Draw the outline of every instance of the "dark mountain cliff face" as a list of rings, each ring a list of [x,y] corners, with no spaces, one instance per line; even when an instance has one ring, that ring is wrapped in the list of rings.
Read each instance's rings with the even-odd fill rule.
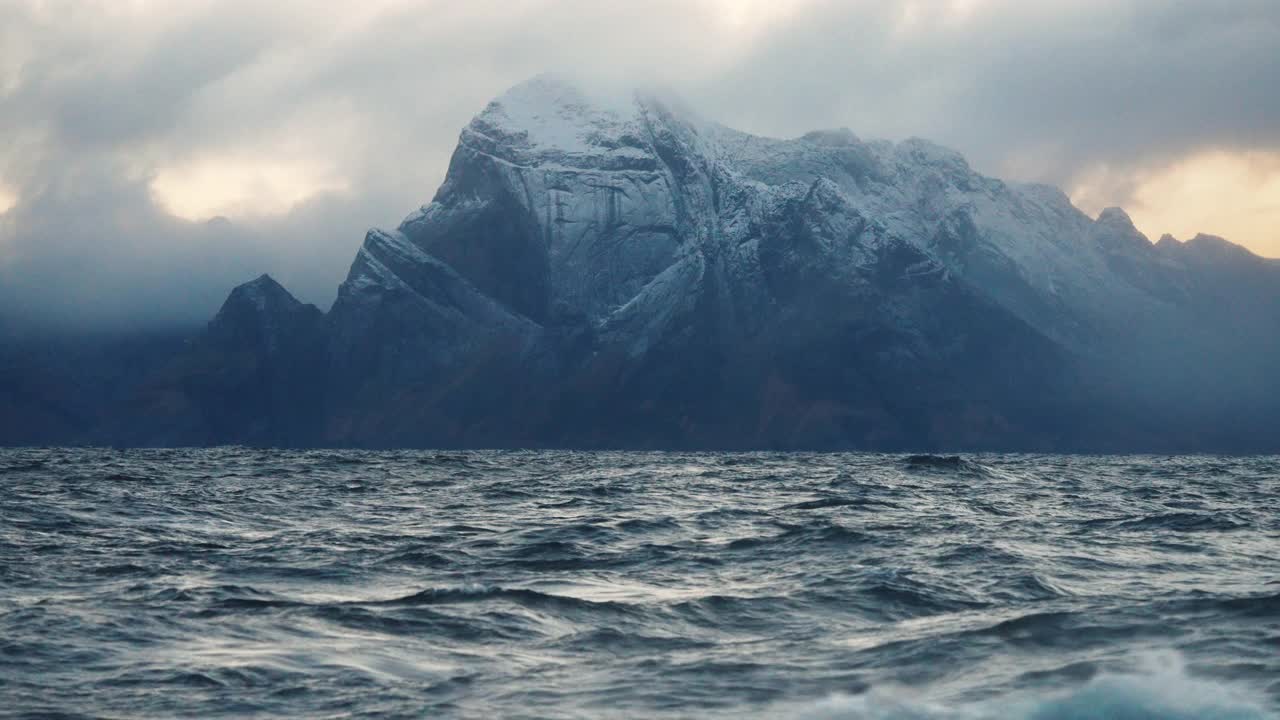
[[[494,103],[464,131],[446,181],[433,203],[411,216],[394,232],[371,231],[330,314],[330,400],[323,443],[367,445],[543,445],[661,447],[878,447],[1015,445],[1052,448],[1063,430],[1048,408],[1058,409],[1074,370],[1069,353],[953,276],[942,263],[864,214],[833,181],[816,175],[769,186],[743,176],[719,146],[719,128],[706,126],[653,98],[635,98],[623,113],[592,105],[570,86],[537,79]]]
[[[1280,389],[1267,370],[1280,355],[1280,267],[1216,238],[1150,243],[1119,209],[1089,219],[1054,188],[1012,185],[974,173],[961,156],[923,141],[863,142],[847,130],[819,131],[791,141],[754,137],[702,120],[676,103],[647,95],[599,99],[545,76],[523,84],[493,102],[465,128],[436,199],[391,230],[370,230],[328,315],[301,304],[266,276],[237,289],[200,339],[131,390],[131,413],[118,438],[130,443],[234,443],[288,445],[1109,450],[1280,449],[1265,423],[1280,416]]]
[[[326,338],[323,315],[315,306],[302,304],[270,277],[265,275],[234,290],[192,351],[173,370],[193,404],[200,409],[203,429],[213,441],[258,445],[290,445],[314,442],[322,423],[326,357]]]
[[[191,445],[236,444],[278,446],[315,444],[320,436],[324,407],[324,386],[327,363],[327,329],[324,315],[315,306],[302,304],[267,275],[234,289],[216,316],[197,337],[166,352],[157,352],[145,357],[141,370],[116,387],[113,398],[101,408],[104,418],[82,435],[58,438],[57,442],[133,445]]]

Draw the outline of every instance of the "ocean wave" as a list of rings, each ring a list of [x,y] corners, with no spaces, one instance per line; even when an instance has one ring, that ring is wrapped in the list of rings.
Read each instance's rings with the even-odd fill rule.
[[[1142,670],[1134,673],[1098,675],[1075,690],[1036,697],[998,697],[959,705],[930,702],[903,690],[874,690],[858,696],[835,696],[786,714],[799,720],[1277,720],[1279,716],[1265,709],[1265,703],[1250,689],[1212,681],[1188,674],[1180,661],[1170,656],[1144,660]]]
[[[848,497],[832,496],[781,506],[778,510],[814,510],[847,507],[852,507],[860,509],[881,508],[898,508],[896,504],[883,501]]]
[[[404,606],[445,605],[499,601],[505,601],[526,607],[568,610],[610,610],[625,611],[629,609],[626,604],[614,601],[597,601],[543,592],[525,588],[511,588],[496,586],[471,585],[462,587],[429,588],[401,597],[370,603],[356,603],[374,605]]]
[[[955,473],[984,476],[990,474],[990,469],[982,463],[957,455],[916,454],[903,457],[901,461],[904,468],[910,471],[934,473]]]
[[[1280,654],[1275,653],[1280,590],[1274,569],[1276,461],[1253,458],[1227,463],[1228,476],[1198,474],[1209,461],[1181,458],[845,454],[571,453],[271,451],[224,449],[160,451],[58,450],[0,451],[0,716],[189,717],[421,717],[864,718],[868,720],[1201,720],[1280,720]],[[1166,668],[1116,675],[1124,658],[1147,647],[1181,651],[1194,672]],[[104,482],[110,473],[141,480]]]
[[[1177,533],[1212,532],[1229,532],[1248,528],[1248,524],[1224,513],[1190,512],[1174,512],[1128,517],[1109,517],[1093,518],[1082,521],[1079,525],[1082,532],[1091,532],[1099,528],[1123,532],[1147,533],[1161,531]]]

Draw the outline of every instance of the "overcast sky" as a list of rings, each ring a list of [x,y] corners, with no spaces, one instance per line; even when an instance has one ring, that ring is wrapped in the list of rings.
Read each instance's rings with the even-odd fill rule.
[[[962,151],[983,173],[1059,184],[1090,214],[1110,205],[1125,206],[1148,235],[1218,233],[1267,256],[1280,257],[1280,2],[1265,0],[1172,2],[1152,0],[798,0],[506,1],[319,0],[0,0],[0,312],[81,325],[130,325],[207,319],[232,285],[268,270],[302,298],[327,308],[368,226],[391,226],[434,195],[463,124],[504,88],[544,71],[561,71],[616,83],[668,86],[708,117],[744,130],[785,138],[816,128],[847,126],[864,138],[926,137]]]

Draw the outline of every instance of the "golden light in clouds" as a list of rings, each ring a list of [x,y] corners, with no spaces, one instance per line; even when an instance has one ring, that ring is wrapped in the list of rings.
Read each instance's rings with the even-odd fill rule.
[[[770,25],[797,12],[807,5],[812,4],[812,0],[793,0],[786,2],[779,0],[704,0],[725,24],[736,30],[752,31],[765,29]]]
[[[0,214],[6,213],[16,205],[18,200],[17,194],[9,190],[4,186],[0,184]]]
[[[1131,178],[1133,185],[1129,200],[1117,199],[1109,188],[1115,188],[1117,173],[1102,167],[1087,177],[1072,190],[1072,200],[1085,211],[1094,214],[1109,205],[1121,205],[1128,211],[1136,226],[1153,241],[1168,232],[1182,241],[1203,233],[1221,236],[1266,257],[1280,257],[1280,152],[1247,152],[1207,151],[1192,155],[1163,169],[1138,174]]]
[[[202,159],[189,164],[159,171],[151,184],[151,189],[158,202],[173,215],[193,221],[204,220],[217,216],[241,217],[282,214],[320,193],[347,190],[346,182],[321,168],[295,163],[227,157]]]
[[[1070,190],[1073,202],[1092,216],[1108,206],[1121,205],[1129,213],[1137,227],[1154,241],[1167,232],[1184,241],[1200,233],[1220,235],[1266,257],[1280,257],[1280,153],[1211,151],[1196,154],[1161,170],[1132,174],[1131,170],[1096,169]],[[195,222],[220,215],[238,217],[282,214],[320,193],[347,190],[347,184],[332,173],[306,164],[230,158],[209,158],[160,171],[150,185],[157,200],[172,214]],[[12,208],[19,198],[0,185],[0,214]]]

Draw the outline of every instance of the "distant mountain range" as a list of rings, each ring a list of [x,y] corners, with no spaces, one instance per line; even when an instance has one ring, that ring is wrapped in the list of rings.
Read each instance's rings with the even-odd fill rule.
[[[752,136],[702,119],[673,100],[642,92],[604,100],[553,77],[537,77],[495,99],[463,130],[444,183],[432,201],[391,230],[370,230],[329,313],[301,304],[267,275],[235,289],[205,331],[185,342],[155,338],[50,361],[14,348],[0,354],[0,443],[225,444],[388,447],[502,447],[1148,451],[1280,451],[1280,264],[1215,237],[1149,242],[1119,208],[1088,218],[1057,188],[1001,182],[974,172],[959,154],[922,140],[864,142],[847,130],[817,131],[789,141]]]

